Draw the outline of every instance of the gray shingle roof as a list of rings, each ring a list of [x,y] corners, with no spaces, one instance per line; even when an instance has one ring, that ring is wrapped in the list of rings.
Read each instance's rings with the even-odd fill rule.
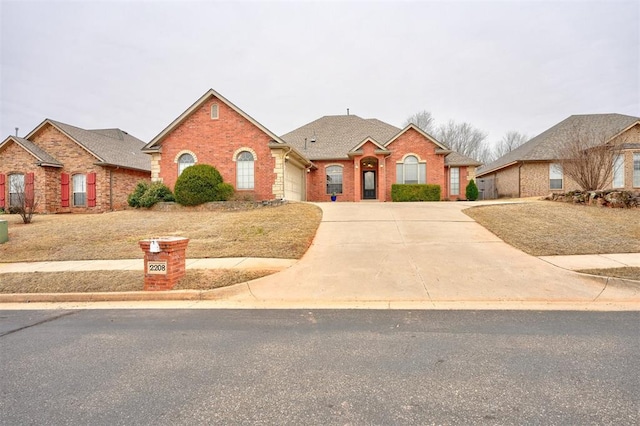
[[[639,117],[630,116],[619,114],[589,114],[587,115],[573,115],[540,134],[514,150],[506,154],[495,161],[478,169],[477,176],[500,169],[516,162],[539,161],[550,161],[556,159],[557,147],[569,138],[575,131],[576,127],[597,135],[605,135],[608,139],[613,137],[640,120]]]
[[[382,145],[394,137],[401,129],[376,119],[364,119],[354,115],[341,115],[337,116],[324,116],[282,136],[282,140],[298,149],[301,153],[311,160],[334,159],[346,159],[351,150],[366,139],[371,138]],[[305,137],[307,140],[305,150]]]
[[[449,154],[445,157],[445,165],[450,167],[465,166],[479,166],[483,164],[474,159],[466,156],[454,151]]]
[[[125,168],[147,171],[151,171],[150,157],[141,151],[145,144],[144,142],[119,129],[109,129],[87,130],[63,123],[52,120],[47,120],[57,127],[99,159],[100,162]]]
[[[64,165],[41,148],[30,141],[26,139],[14,136],[9,136],[0,146],[0,147],[6,143],[11,140],[20,145],[26,150],[32,154],[38,161],[38,163],[44,163],[44,164],[56,167],[61,167]]]

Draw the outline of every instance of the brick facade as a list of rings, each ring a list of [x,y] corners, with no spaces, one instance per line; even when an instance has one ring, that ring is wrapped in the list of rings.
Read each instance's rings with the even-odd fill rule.
[[[191,153],[196,158],[196,164],[208,164],[216,167],[221,174],[224,181],[236,187],[236,156],[242,149],[254,153],[254,190],[237,190],[237,192],[262,201],[282,197],[283,193],[274,194],[274,183],[277,174],[276,161],[269,146],[272,137],[264,132],[223,101],[213,95],[177,125],[161,140],[162,151],[152,153],[152,176],[154,180],[160,180],[172,189],[178,177],[178,157],[185,152]],[[217,105],[218,113],[217,118],[212,118],[211,111],[212,105]],[[281,170],[283,164],[279,163]]]
[[[337,201],[360,201],[364,199],[363,178],[364,172],[371,170],[375,172],[376,186],[376,201],[391,201],[391,186],[397,182],[396,165],[403,162],[406,156],[413,155],[417,157],[420,162],[426,164],[426,183],[439,185],[441,189],[441,198],[455,200],[465,198],[465,189],[469,179],[475,176],[474,167],[459,167],[460,173],[460,193],[455,195],[449,195],[449,169],[445,165],[445,153],[437,153],[440,147],[414,129],[409,129],[383,148],[370,141],[365,142],[355,153],[351,153],[351,159],[325,160],[314,160],[315,170],[311,170],[307,177],[307,200],[312,201],[329,201],[331,196],[327,191],[326,168],[330,166],[340,166],[343,170],[343,192],[337,195]]]

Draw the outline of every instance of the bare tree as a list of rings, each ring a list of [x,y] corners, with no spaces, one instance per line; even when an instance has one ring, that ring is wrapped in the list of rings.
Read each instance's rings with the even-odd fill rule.
[[[490,159],[491,151],[486,142],[487,133],[480,130],[465,122],[459,123],[451,120],[446,124],[439,126],[436,131],[436,137],[451,149],[463,155],[473,158],[482,162],[486,162]]]
[[[614,176],[616,158],[621,154],[624,137],[618,136],[613,139],[609,136],[591,129],[576,125],[571,128],[562,144],[557,145],[555,154],[558,162],[562,168],[563,174],[573,180],[585,191],[601,190],[610,185]]]
[[[415,125],[428,134],[433,135],[435,131],[435,121],[430,111],[423,110],[408,117],[404,124],[404,126],[411,124]]]
[[[512,151],[517,148],[523,144],[529,139],[527,135],[519,132],[511,130],[506,133],[503,137],[494,147],[492,154],[492,162]]]
[[[24,179],[22,181],[10,183],[11,187],[10,192],[11,192],[10,205],[9,211],[19,214],[25,224],[31,223],[33,216],[38,205],[38,201],[33,190],[27,190]]]

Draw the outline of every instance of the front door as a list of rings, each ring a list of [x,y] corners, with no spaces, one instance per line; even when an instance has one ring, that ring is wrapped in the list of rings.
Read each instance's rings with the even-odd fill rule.
[[[376,172],[371,170],[363,171],[363,199],[376,199]]]

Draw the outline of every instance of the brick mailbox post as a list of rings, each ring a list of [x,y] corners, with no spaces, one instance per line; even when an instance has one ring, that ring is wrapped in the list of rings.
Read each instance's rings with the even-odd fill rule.
[[[144,290],[171,290],[180,278],[184,276],[186,272],[186,258],[185,253],[189,239],[181,237],[159,237],[139,241],[140,248],[145,252],[144,263]]]

